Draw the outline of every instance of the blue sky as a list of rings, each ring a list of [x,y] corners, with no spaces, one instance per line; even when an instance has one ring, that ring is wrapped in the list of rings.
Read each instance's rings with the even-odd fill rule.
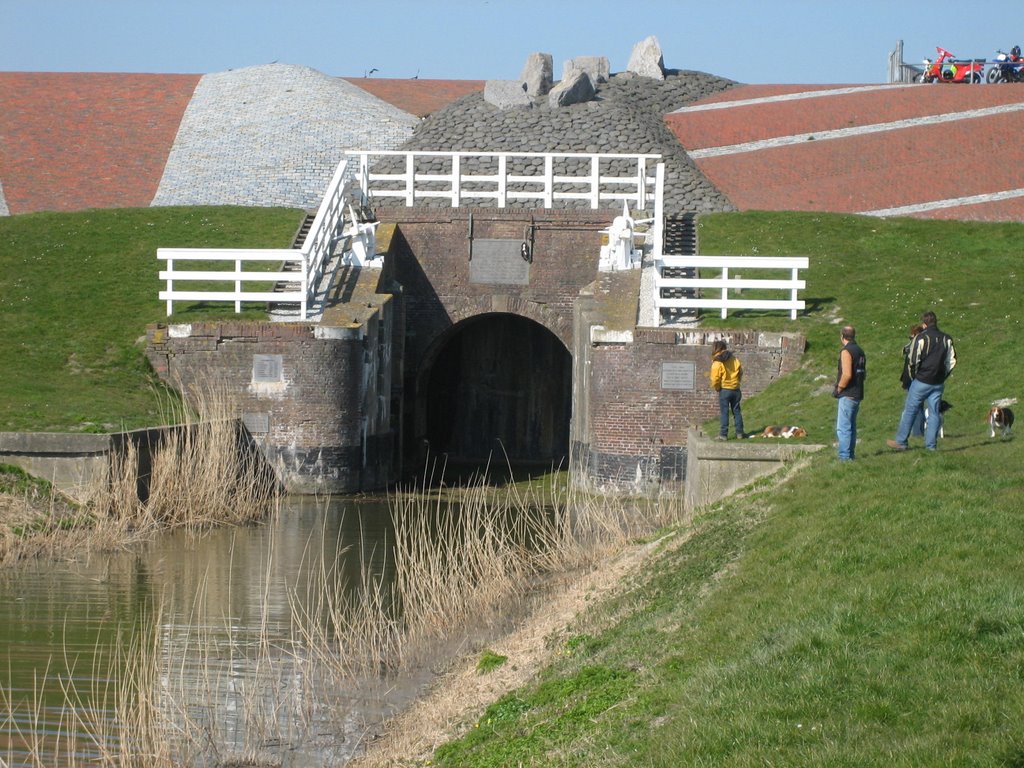
[[[1013,2],[986,5],[963,2],[883,0],[753,0],[749,2],[693,0],[588,0],[288,0],[0,0],[0,71],[50,71],[210,73],[272,62],[307,65],[332,76],[362,76],[375,69],[374,77],[464,79],[516,79],[529,53],[545,52],[553,55],[556,80],[566,59],[584,55],[607,55],[613,72],[624,70],[634,43],[652,34],[658,38],[668,68],[701,70],[748,83],[875,83],[885,81],[888,54],[902,38],[907,62],[917,63],[940,45],[963,57],[992,57],[997,49],[1024,43],[1024,4]]]

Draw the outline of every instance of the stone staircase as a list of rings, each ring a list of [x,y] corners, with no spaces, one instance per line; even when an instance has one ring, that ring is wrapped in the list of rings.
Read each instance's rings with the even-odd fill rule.
[[[286,278],[290,274],[299,274],[302,269],[301,259],[284,261],[280,270],[284,278],[273,285],[272,292],[279,293],[298,290],[301,286],[299,280],[290,280]],[[316,211],[307,210],[304,217],[295,234],[290,247],[295,250],[299,250],[303,244],[311,228],[316,216]],[[268,306],[268,312],[277,319],[294,314],[294,307],[289,305],[283,305],[271,302]]]
[[[698,251],[698,243],[696,213],[685,212],[674,216],[666,216],[664,224],[664,240],[663,253],[669,255],[696,255]],[[660,324],[665,325],[688,324],[696,322],[698,318],[696,309],[663,309],[661,313]],[[668,278],[686,278],[695,276],[693,268],[665,267],[661,276]],[[660,290],[662,298],[687,298],[693,296],[693,291],[669,288]]]

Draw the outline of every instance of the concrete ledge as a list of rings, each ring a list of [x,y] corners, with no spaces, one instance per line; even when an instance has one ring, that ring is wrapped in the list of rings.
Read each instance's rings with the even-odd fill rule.
[[[42,433],[0,432],[0,463],[16,466],[32,475],[49,481],[60,491],[76,498],[97,477],[106,472],[109,452],[112,446],[112,436],[105,434],[73,433]]]
[[[780,441],[749,440],[724,442],[715,440],[695,429],[689,429],[687,439],[687,468],[684,501],[684,509],[693,510],[720,500],[760,477],[766,476],[778,471],[804,453],[814,452],[827,447],[823,445]]]

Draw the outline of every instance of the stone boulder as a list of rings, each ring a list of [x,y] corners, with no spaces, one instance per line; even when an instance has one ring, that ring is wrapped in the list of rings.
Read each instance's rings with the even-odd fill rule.
[[[608,81],[610,74],[610,67],[607,57],[585,56],[576,57],[565,62],[563,66],[562,82],[571,81],[579,71],[588,74],[595,87],[600,84]]]
[[[658,80],[665,80],[663,56],[656,36],[650,36],[634,45],[626,71]]]
[[[501,110],[523,107],[533,107],[533,101],[527,90],[527,84],[519,80],[488,80],[485,85],[484,92],[484,100]]]
[[[553,64],[552,55],[547,53],[533,53],[528,57],[519,79],[526,85],[526,93],[532,98],[546,96],[553,86]]]
[[[548,93],[548,105],[553,108],[562,107],[589,101],[596,95],[596,89],[590,75],[581,70],[576,72],[571,78],[564,78]]]

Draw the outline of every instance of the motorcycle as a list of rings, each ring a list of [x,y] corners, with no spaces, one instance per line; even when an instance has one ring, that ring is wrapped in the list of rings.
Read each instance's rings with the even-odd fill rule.
[[[956,59],[954,54],[943,48],[937,46],[936,50],[939,55],[936,60],[924,59],[924,71],[915,79],[920,83],[948,82],[959,83],[982,83],[985,63],[985,59]]]
[[[1009,54],[998,49],[993,65],[987,72],[986,79],[988,83],[1003,83],[1024,82],[1024,60],[1021,56],[1019,46],[1015,46]]]

